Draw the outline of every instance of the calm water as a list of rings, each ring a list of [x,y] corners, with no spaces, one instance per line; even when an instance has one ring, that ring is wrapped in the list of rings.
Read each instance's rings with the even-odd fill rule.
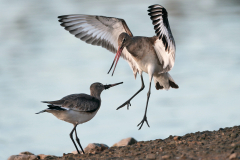
[[[240,53],[240,2],[236,0],[204,0],[200,2],[188,0],[182,2],[177,0],[173,1],[166,0],[154,1],[131,1],[127,3],[122,1],[60,1],[56,0],[46,1],[27,0],[23,2],[14,0],[10,1],[0,0],[1,19],[0,28],[0,133],[0,159],[5,159],[13,154],[17,154],[22,151],[30,151],[36,154],[40,153],[58,155],[70,152],[75,149],[69,137],[72,125],[57,119],[50,114],[33,114],[47,107],[39,101],[46,100],[55,100],[72,93],[89,93],[89,87],[92,82],[113,83],[124,81],[123,85],[113,88],[102,93],[102,106],[95,118],[90,122],[77,126],[78,134],[84,147],[89,143],[104,143],[110,146],[123,138],[132,136],[141,141],[168,137],[170,135],[181,135],[191,132],[207,130],[216,130],[221,127],[228,127],[240,124],[239,108],[240,98]],[[148,87],[148,76],[144,74],[146,89],[132,101],[132,106],[129,111],[125,108],[117,111],[115,109],[131,96],[141,87],[139,76],[135,81],[131,70],[126,62],[121,59],[113,77],[106,74],[114,57],[113,54],[102,48],[89,45],[77,39],[62,28],[57,20],[58,15],[79,13],[111,16],[125,19],[134,35],[153,36],[155,31],[147,14],[147,6],[157,3],[163,5],[168,9],[171,28],[177,45],[176,60],[175,66],[170,73],[180,87],[178,90],[158,91],[153,87],[149,104],[148,119],[151,127],[149,128],[144,124],[142,130],[138,131],[137,125],[143,117]]]

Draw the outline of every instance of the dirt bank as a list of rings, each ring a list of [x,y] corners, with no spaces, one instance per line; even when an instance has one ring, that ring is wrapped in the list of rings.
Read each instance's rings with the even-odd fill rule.
[[[77,155],[79,154],[66,154],[61,157],[45,157],[46,160],[54,159],[65,160],[92,159],[90,160],[99,159],[125,159],[123,160],[132,159],[136,160],[141,159],[203,159],[207,159],[211,160],[216,159],[240,159],[240,126],[235,126],[233,127],[221,128],[217,131],[209,131],[199,132],[187,134],[181,137],[174,136],[170,136],[165,139],[159,139],[147,141],[140,141],[132,145],[121,147],[111,147],[101,152],[96,151],[95,153],[85,154]]]

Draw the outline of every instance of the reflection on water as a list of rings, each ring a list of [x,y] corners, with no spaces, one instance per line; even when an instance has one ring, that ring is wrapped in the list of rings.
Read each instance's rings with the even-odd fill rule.
[[[0,15],[1,20],[0,27],[0,103],[1,107],[0,118],[0,148],[1,152],[0,159],[5,159],[9,156],[27,150],[38,154],[42,153],[59,155],[73,151],[74,147],[69,137],[72,125],[58,120],[53,116],[47,113],[38,115],[33,114],[47,107],[39,101],[46,100],[55,100],[72,93],[89,93],[89,87],[92,82],[113,83],[124,81],[123,85],[107,91],[102,94],[102,106],[97,115],[92,121],[78,126],[79,136],[83,147],[92,142],[105,143],[111,145],[123,138],[132,136],[139,140],[147,140],[167,137],[171,134],[176,135],[182,135],[186,133],[207,130],[215,130],[221,127],[239,125],[239,112],[240,76],[239,72],[240,62],[239,46],[240,38],[240,3],[236,0],[228,1],[206,0],[199,2],[189,0],[182,2],[176,1],[142,1],[137,3],[131,0],[128,4],[121,1],[96,1],[72,2],[68,1],[60,2],[56,0],[48,1],[44,0],[40,2],[27,0],[21,3],[17,1],[2,1],[0,7],[3,14]],[[129,67],[124,60],[120,60],[117,68],[114,77],[106,74],[114,57],[113,54],[104,49],[86,44],[75,38],[58,25],[57,16],[67,14],[79,13],[111,16],[125,19],[134,35],[151,36],[155,34],[147,12],[147,6],[159,3],[168,9],[171,28],[177,45],[176,62],[171,74],[180,87],[178,90],[162,91],[156,91],[153,86],[149,104],[148,119],[151,127],[149,128],[144,124],[142,130],[138,131],[136,126],[142,118],[144,112],[147,90],[146,89],[133,100],[129,111],[125,108],[118,111],[115,109],[139,89],[141,85],[139,77],[135,80]],[[148,76],[144,74],[146,88],[148,87]]]

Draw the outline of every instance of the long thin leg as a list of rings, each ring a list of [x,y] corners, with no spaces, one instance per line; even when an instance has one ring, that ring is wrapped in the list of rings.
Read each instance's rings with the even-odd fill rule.
[[[147,101],[145,111],[144,116],[142,120],[137,126],[141,125],[140,126],[139,131],[142,127],[144,122],[146,121],[146,122],[148,126],[149,127],[150,127],[148,123],[146,113],[147,115],[147,109],[150,96],[151,92],[151,85],[152,77],[151,77],[149,86],[149,90],[147,94]]]
[[[76,140],[81,149],[84,154],[85,154],[85,153],[81,145],[78,137],[77,134],[76,128],[75,127],[75,132]]]
[[[79,155],[80,153],[76,145],[76,144],[73,139],[72,135],[74,131],[75,130],[77,125],[74,125],[74,127],[72,131],[70,133],[70,137]]]
[[[141,73],[141,79],[142,85],[140,89],[128,100],[120,106],[117,108],[117,110],[125,106],[126,104],[127,106],[127,110],[129,108],[129,104],[131,106],[130,102],[138,93],[142,91],[145,87],[142,75]]]

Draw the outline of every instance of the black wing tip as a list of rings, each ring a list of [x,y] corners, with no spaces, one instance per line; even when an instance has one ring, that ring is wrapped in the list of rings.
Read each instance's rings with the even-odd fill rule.
[[[152,8],[159,8],[157,7],[161,8],[165,8],[164,7],[158,4],[155,4],[148,7],[149,8],[151,9]]]
[[[92,15],[78,14],[71,14],[67,15],[63,15],[57,17],[60,19],[64,19],[73,18],[84,16],[92,16]]]
[[[60,23],[64,23],[63,20],[65,19],[60,19],[58,20]]]
[[[57,17],[60,19],[67,18],[69,16],[67,15],[62,15]]]
[[[157,11],[164,13],[162,14],[168,14],[167,10],[162,6],[157,4],[156,4],[154,5],[149,6],[148,12],[151,12],[147,15],[152,16],[149,14],[156,12],[156,9],[162,9]]]
[[[43,103],[49,103],[49,101],[40,101]]]
[[[156,9],[160,9],[162,10],[157,10],[158,12],[162,12],[164,14],[165,13],[169,13],[167,11],[163,6],[159,5],[153,5],[148,7],[151,9],[148,9],[149,14],[148,15],[151,16],[150,14],[156,12]]]

